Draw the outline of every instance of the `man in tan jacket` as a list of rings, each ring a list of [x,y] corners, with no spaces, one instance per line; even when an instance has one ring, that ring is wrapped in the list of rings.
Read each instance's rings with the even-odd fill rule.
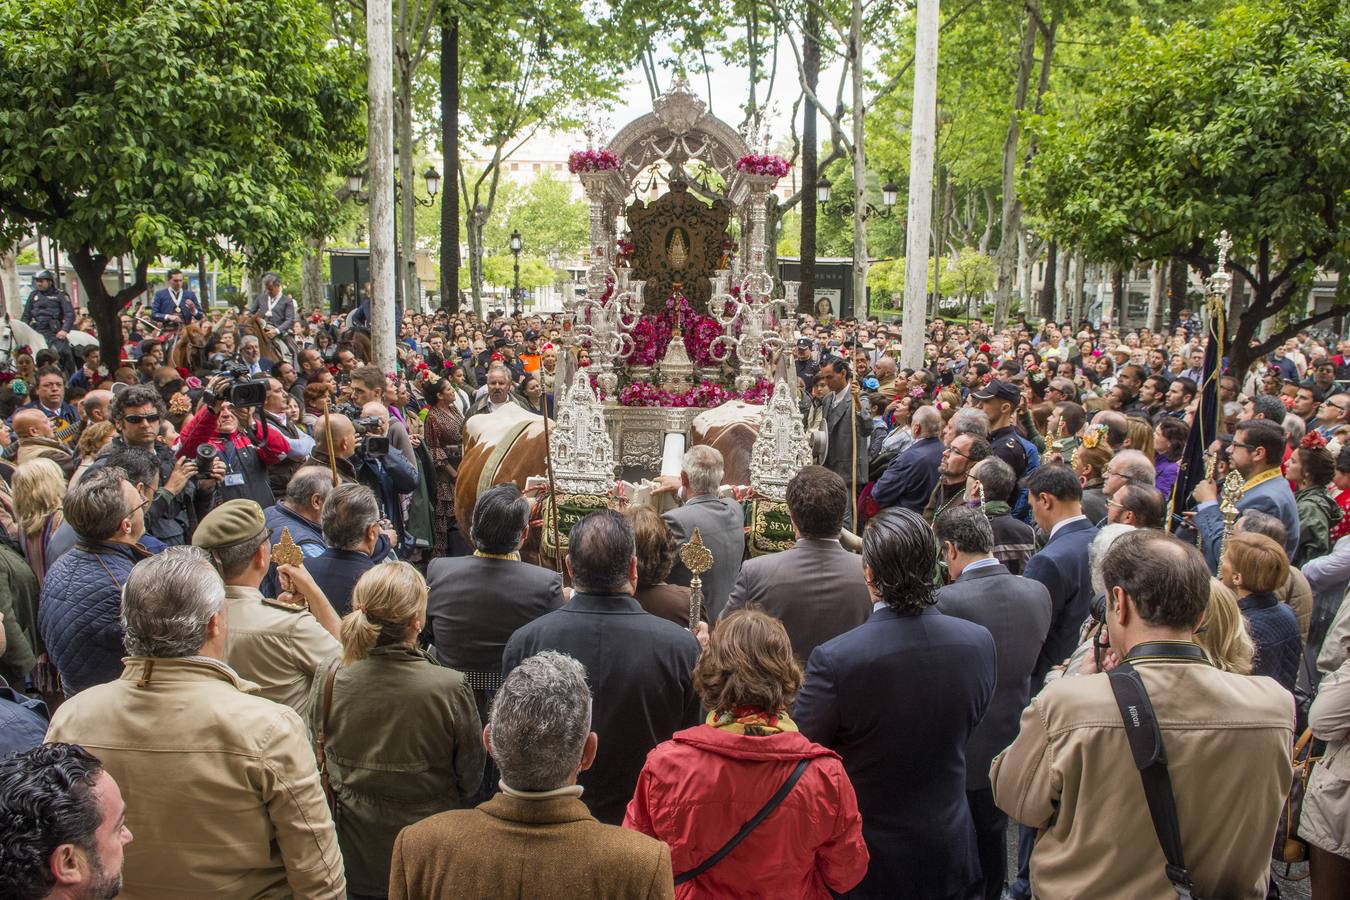
[[[1207,608],[1210,581],[1207,563],[1195,548],[1161,532],[1143,529],[1119,537],[1103,558],[1102,572],[1107,591],[1106,627],[1111,649],[1103,655],[1107,669],[1127,660],[1143,680],[1160,729],[1176,808],[1183,856],[1198,897],[1265,898],[1275,827],[1291,782],[1289,758],[1294,715],[1293,697],[1271,679],[1223,672],[1211,665],[1190,640]],[[1030,862],[1032,889],[1040,897],[1173,897],[1165,864],[1108,675],[1096,673],[1053,681],[1025,709],[1016,741],[993,761],[990,773],[996,804],[1017,821],[1040,830]],[[1090,658],[1083,671],[1096,670]]]
[[[208,552],[225,582],[229,628],[226,661],[238,674],[259,685],[258,695],[292,708],[308,722],[311,686],[320,663],[341,653],[339,616],[303,566],[280,565],[277,570],[295,589],[277,599],[264,597],[259,588],[272,562],[271,534],[261,507],[253,500],[238,498],[223,502],[202,519],[194,533],[192,544]]]
[[[19,465],[34,459],[45,458],[56,462],[62,469],[67,478],[72,476],[76,467],[72,454],[66,446],[56,438],[51,421],[38,409],[25,408],[16,412],[12,420],[14,432],[18,440],[16,460]]]
[[[584,666],[565,654],[545,650],[514,667],[495,696],[490,721],[482,737],[501,772],[500,793],[474,809],[445,812],[403,829],[394,845],[389,890],[390,900],[460,897],[530,897],[534,900],[665,900],[674,897],[670,852],[665,844],[637,832],[596,822],[582,802],[577,775],[592,764],[597,750],[597,735],[590,730],[591,702]]]
[[[345,878],[332,821],[321,788],[307,729],[292,709],[249,694],[256,686],[243,680],[224,662],[227,635],[225,587],[203,550],[179,546],[143,561],[133,569],[123,591],[123,613],[128,657],[121,679],[86,690],[60,706],[46,740],[78,743],[97,756],[122,789],[127,803],[126,822],[137,839],[127,847],[124,868],[126,895],[144,900],[217,900],[222,897],[333,899],[345,897]]]

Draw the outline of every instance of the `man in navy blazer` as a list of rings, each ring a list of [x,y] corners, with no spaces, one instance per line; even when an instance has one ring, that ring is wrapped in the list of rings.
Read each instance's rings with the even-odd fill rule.
[[[1242,494],[1236,505],[1240,512],[1255,510],[1273,515],[1285,525],[1285,549],[1290,558],[1294,557],[1300,537],[1300,527],[1297,504],[1289,483],[1280,473],[1286,435],[1281,427],[1266,419],[1253,419],[1239,425],[1230,448],[1230,462],[1246,481]],[[1212,571],[1217,573],[1224,526],[1218,502],[1218,488],[1212,481],[1201,481],[1192,492],[1196,502],[1195,524],[1201,535],[1204,555]]]
[[[911,426],[915,439],[913,444],[893,459],[885,471],[873,486],[872,497],[883,508],[899,506],[920,513],[928,503],[938,479],[938,471],[944,449],[940,436],[944,424],[940,413],[932,406],[922,406],[913,414]]]
[[[937,557],[935,535],[917,512],[889,508],[870,521],[863,537],[863,566],[875,610],[864,624],[815,648],[792,716],[805,736],[839,753],[855,790],[871,859],[867,876],[847,897],[940,900],[967,897],[981,875],[974,828],[966,797],[966,746],[991,701],[996,681],[995,641],[986,627],[935,610],[933,580]]]
[[[1052,616],[1049,632],[1033,672],[1032,694],[1036,694],[1045,674],[1069,656],[1077,645],[1082,624],[1089,615],[1092,595],[1087,549],[1099,531],[1081,511],[1082,486],[1076,474],[1065,465],[1045,465],[1032,472],[1024,481],[1036,525],[1049,537],[1044,546],[1028,560],[1024,575],[1043,584],[1049,592],[1052,605]]]

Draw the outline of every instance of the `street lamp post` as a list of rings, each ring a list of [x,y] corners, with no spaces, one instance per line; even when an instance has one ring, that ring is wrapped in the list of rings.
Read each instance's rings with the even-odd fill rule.
[[[522,302],[520,286],[520,255],[523,245],[521,236],[517,228],[511,234],[509,246],[514,258],[513,315],[518,316],[522,313]]]
[[[817,183],[816,194],[817,204],[827,213],[843,216],[852,216],[855,211],[854,203],[848,200],[831,203],[832,185],[822,177]],[[886,218],[890,216],[897,202],[900,188],[891,181],[882,186],[882,208],[879,209],[869,203],[867,209],[869,217]]]

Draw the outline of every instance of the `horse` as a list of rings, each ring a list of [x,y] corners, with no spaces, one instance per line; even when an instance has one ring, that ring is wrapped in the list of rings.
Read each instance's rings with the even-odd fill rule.
[[[185,370],[193,374],[204,372],[208,367],[208,346],[212,333],[206,323],[194,321],[179,327],[173,336],[165,341],[165,354],[166,364],[173,369],[181,371]]]
[[[467,535],[477,497],[493,485],[513,482],[523,489],[531,477],[545,478],[547,474],[547,449],[543,417],[529,412],[513,403],[494,412],[475,415],[466,420],[463,431],[463,452],[455,489],[454,508],[461,530]],[[691,444],[703,444],[719,450],[726,461],[722,485],[742,486],[750,483],[749,459],[765,408],[740,401],[732,401],[696,415],[691,427]],[[532,533],[530,543],[537,544],[537,535]]]

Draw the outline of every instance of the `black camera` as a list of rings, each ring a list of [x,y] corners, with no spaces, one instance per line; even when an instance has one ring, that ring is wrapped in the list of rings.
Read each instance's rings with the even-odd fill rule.
[[[224,357],[218,364],[217,376],[227,376],[234,382],[226,388],[221,398],[237,407],[262,407],[266,399],[267,389],[267,379],[251,379],[248,365]],[[221,353],[212,356],[214,361]]]
[[[362,448],[366,456],[377,457],[382,457],[387,456],[390,446],[389,438],[375,435],[367,435],[363,441]]]
[[[384,421],[378,416],[363,417],[359,416],[352,419],[352,423],[357,435],[366,435],[375,430],[379,430]]]
[[[203,443],[197,447],[195,460],[197,472],[201,477],[209,477],[211,472],[212,465],[218,454],[216,448],[212,445],[208,443]]]

